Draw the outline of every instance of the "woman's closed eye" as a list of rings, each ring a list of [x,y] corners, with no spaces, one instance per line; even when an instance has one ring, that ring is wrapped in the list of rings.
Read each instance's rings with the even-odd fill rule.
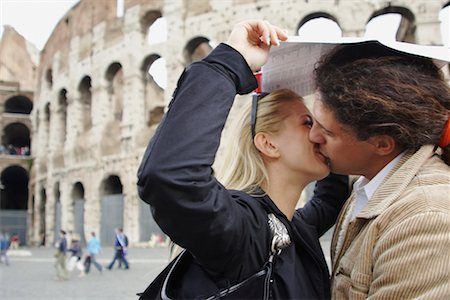
[[[306,117],[304,121],[304,125],[308,126],[306,127],[312,128],[313,124],[313,120],[312,118],[308,116],[309,117]]]

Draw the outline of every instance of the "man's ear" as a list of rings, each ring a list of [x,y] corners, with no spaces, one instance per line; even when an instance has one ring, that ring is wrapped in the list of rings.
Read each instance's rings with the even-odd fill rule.
[[[370,138],[369,139],[369,143],[373,145],[375,149],[375,152],[380,155],[383,156],[389,155],[396,151],[397,147],[397,144],[393,137],[392,137],[388,135],[378,135]]]
[[[254,139],[254,143],[257,149],[265,156],[269,158],[278,158],[280,155],[279,150],[276,144],[272,142],[271,135],[264,132],[260,132],[256,134]]]

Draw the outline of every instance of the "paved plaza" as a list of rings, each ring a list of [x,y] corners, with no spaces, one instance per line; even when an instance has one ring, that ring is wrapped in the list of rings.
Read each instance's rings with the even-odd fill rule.
[[[15,251],[10,251],[10,265],[0,264],[0,299],[5,300],[51,300],[56,299],[66,300],[73,299],[100,300],[107,299],[134,300],[138,299],[135,293],[143,291],[152,280],[167,263],[169,254],[168,248],[130,248],[128,256],[130,263],[130,270],[117,269],[117,261],[115,268],[111,270],[104,269],[101,275],[92,264],[90,273],[83,277],[78,277],[79,272],[76,268],[72,273],[68,281],[60,281],[56,280],[53,255],[55,250],[51,248],[28,248],[14,254]],[[113,258],[113,247],[103,249],[97,260],[101,265],[106,266]]]
[[[10,267],[0,263],[0,300],[51,300],[55,299],[62,300],[80,299],[85,300],[129,300],[138,300],[136,293],[143,291],[152,280],[164,267],[168,263],[169,251],[166,247],[148,248],[130,248],[128,256],[130,263],[130,270],[117,269],[117,262],[114,269],[110,271],[105,268],[101,275],[93,265],[89,274],[84,277],[78,277],[79,272],[76,268],[72,273],[68,281],[57,281],[54,266],[54,248],[40,248],[26,248],[19,251],[10,251]],[[97,260],[104,266],[110,262],[113,256],[113,247],[108,247],[103,249]],[[322,239],[322,245],[329,263],[329,247],[331,235],[331,230]]]

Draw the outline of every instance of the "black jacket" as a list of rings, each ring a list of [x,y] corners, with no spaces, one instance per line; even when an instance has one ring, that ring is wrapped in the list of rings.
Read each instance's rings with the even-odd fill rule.
[[[340,209],[348,195],[348,180],[346,176],[331,175],[317,185],[314,197],[305,207],[297,211],[291,223],[267,196],[254,199],[243,192],[225,189],[214,177],[211,168],[218,148],[223,128],[236,94],[247,94],[257,87],[255,78],[242,56],[232,48],[221,43],[207,58],[190,66],[180,78],[168,111],[149,144],[138,172],[138,189],[140,197],[150,205],[154,218],[161,228],[172,240],[192,253],[199,265],[220,285],[239,282],[259,270],[268,259],[271,239],[268,225],[267,210],[274,213],[287,227],[293,243],[280,254],[274,266],[272,297],[278,299],[321,299],[330,297],[329,271],[318,239],[334,224]],[[188,288],[180,293],[180,297],[189,299],[202,294],[202,284],[196,281],[195,276],[188,276]]]

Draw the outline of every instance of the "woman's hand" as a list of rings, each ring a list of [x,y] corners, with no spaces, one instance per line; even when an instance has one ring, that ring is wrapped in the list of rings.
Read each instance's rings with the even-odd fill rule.
[[[265,64],[268,58],[268,55],[271,45],[279,46],[279,41],[283,41],[287,40],[287,36],[285,32],[278,27],[271,24],[267,21],[261,20],[246,20],[235,25],[228,39],[227,44],[241,53],[247,62],[251,69],[255,72],[260,70],[261,66]]]

